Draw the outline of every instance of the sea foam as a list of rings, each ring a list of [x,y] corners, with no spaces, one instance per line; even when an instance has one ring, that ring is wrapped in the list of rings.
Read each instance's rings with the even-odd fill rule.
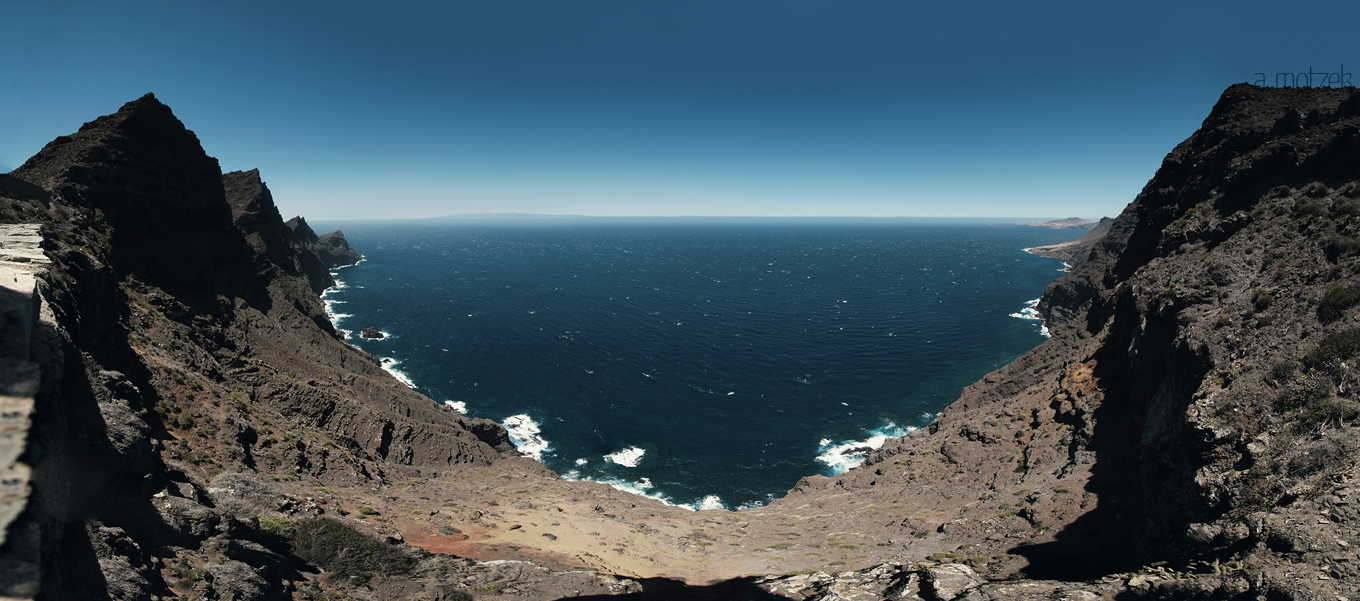
[[[381,358],[381,364],[382,368],[398,380],[414,390],[416,386],[411,377],[396,367],[403,362],[393,358]]]
[[[351,331],[339,327],[339,321],[352,316],[349,314],[341,313],[337,310],[336,306],[345,302],[329,298],[332,293],[346,288],[346,284],[341,280],[336,277],[338,271],[333,269],[331,273],[334,285],[323,290],[319,297],[322,301],[324,310],[332,326],[347,340],[350,338]]]
[[[889,438],[903,436],[918,429],[914,427],[903,428],[890,421],[881,427],[867,432],[868,437],[862,440],[834,442],[830,439],[823,439],[819,441],[817,461],[826,464],[834,474],[841,474],[861,464],[872,450],[880,449]]]
[[[1040,333],[1047,338],[1052,336],[1043,320],[1043,316],[1038,312],[1037,306],[1042,299],[1036,298],[1025,303],[1025,307],[1019,312],[1010,314],[1011,317],[1033,321],[1040,321]]]
[[[468,411],[468,409],[465,401],[454,401],[450,400],[443,403],[443,404],[453,409],[461,414],[466,415]]]
[[[541,435],[540,424],[536,422],[526,414],[521,414],[507,417],[502,423],[513,443],[520,452],[540,462],[544,452],[551,450],[551,446]]]
[[[645,454],[645,450],[638,447],[629,447],[622,450],[604,456],[605,459],[616,464],[632,468],[637,467],[638,463]]]
[[[561,475],[565,480],[597,482],[608,485],[618,490],[656,500],[668,506],[676,507],[692,511],[715,510],[730,510],[729,506],[719,496],[714,494],[706,495],[690,503],[678,503],[670,496],[655,490],[655,486],[649,478],[642,478],[636,481],[631,481],[619,478],[582,476],[579,471],[572,469]],[[753,502],[742,505],[739,509],[762,506],[760,502]]]

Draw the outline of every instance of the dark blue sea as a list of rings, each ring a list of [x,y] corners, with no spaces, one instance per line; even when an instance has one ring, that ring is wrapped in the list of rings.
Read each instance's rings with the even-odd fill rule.
[[[693,508],[753,506],[779,496],[805,475],[839,473],[863,460],[867,448],[927,424],[966,385],[1033,348],[1046,334],[1031,307],[1064,265],[1022,249],[1071,239],[1081,233],[1019,226],[889,220],[675,221],[527,220],[462,224],[350,222],[317,225],[339,227],[366,260],[335,272],[339,284],[324,295],[337,327],[348,331],[352,344],[387,360],[388,369],[439,403],[507,425],[520,449],[568,478],[596,480]],[[383,340],[360,339],[357,333],[369,325],[387,334]]]

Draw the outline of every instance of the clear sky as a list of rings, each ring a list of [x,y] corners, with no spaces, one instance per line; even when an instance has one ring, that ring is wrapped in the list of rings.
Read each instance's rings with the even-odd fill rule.
[[[0,172],[11,171],[53,138],[150,91],[171,107],[227,171],[259,167],[285,217],[299,213],[316,220],[511,212],[607,215],[760,215],[1097,217],[1116,214],[1134,197],[1174,145],[1195,131],[1225,86],[1284,71],[1360,71],[1354,31],[1360,24],[1360,3],[1158,2],[909,2],[905,0],[501,0],[357,3],[348,1],[205,2],[178,0],[20,0],[5,5],[0,50]]]

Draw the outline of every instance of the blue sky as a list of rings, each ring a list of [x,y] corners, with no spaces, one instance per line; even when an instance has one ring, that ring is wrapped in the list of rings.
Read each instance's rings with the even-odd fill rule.
[[[767,215],[1095,217],[1116,214],[1135,196],[1173,146],[1195,130],[1224,88],[1264,72],[1360,69],[1351,28],[1360,23],[1360,4],[1302,2],[1284,6],[1245,2],[956,2],[752,0],[525,0],[363,3],[339,1],[217,3],[149,0],[21,1],[5,8],[6,34],[0,38],[0,173],[16,167],[50,140],[149,91],[171,107],[227,170],[260,168],[283,213],[317,219],[402,218],[483,212],[565,213],[599,215]]]

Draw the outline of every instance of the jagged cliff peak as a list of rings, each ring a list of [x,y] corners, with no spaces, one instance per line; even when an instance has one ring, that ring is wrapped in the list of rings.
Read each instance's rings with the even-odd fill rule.
[[[311,245],[326,266],[332,268],[355,264],[363,258],[361,254],[349,245],[342,231],[338,230],[324,235],[318,236],[301,215],[287,221],[287,225],[302,243]]]
[[[60,187],[63,179],[79,179],[91,175],[112,177],[113,183],[133,183],[118,177],[120,173],[112,169],[97,169],[95,165],[118,166],[123,170],[144,171],[168,168],[177,169],[177,178],[213,177],[221,172],[216,161],[204,152],[197,136],[185,127],[168,106],[161,103],[150,93],[124,105],[116,112],[86,123],[74,134],[58,137],[13,172],[16,176],[45,188]]]
[[[349,245],[341,230],[336,231],[320,236],[318,240],[318,253],[327,264],[333,267],[355,264],[362,259],[362,255]]]
[[[54,141],[0,182],[0,218],[41,220],[43,251],[52,263],[36,275],[33,354],[43,378],[26,431],[26,506],[3,506],[4,515],[21,515],[0,539],[0,597],[38,586],[47,598],[143,598],[180,595],[261,599],[288,596],[292,580],[305,579],[273,545],[250,521],[262,511],[277,517],[295,507],[312,517],[326,512],[326,500],[312,501],[301,487],[283,490],[265,483],[308,478],[313,487],[351,485],[465,463],[486,465],[512,451],[503,429],[488,421],[468,419],[421,396],[383,370],[376,359],[345,343],[332,327],[317,295],[327,271],[309,244],[301,244],[283,221],[258,171],[226,174],[168,108],[149,94]],[[185,584],[182,568],[160,560],[176,556],[216,576],[216,583]],[[22,582],[12,587],[10,566],[23,566]]]
[[[299,215],[287,221],[286,225],[295,232],[298,237],[302,240],[309,243],[314,243],[318,241],[318,236],[314,231],[307,223],[304,217]]]

